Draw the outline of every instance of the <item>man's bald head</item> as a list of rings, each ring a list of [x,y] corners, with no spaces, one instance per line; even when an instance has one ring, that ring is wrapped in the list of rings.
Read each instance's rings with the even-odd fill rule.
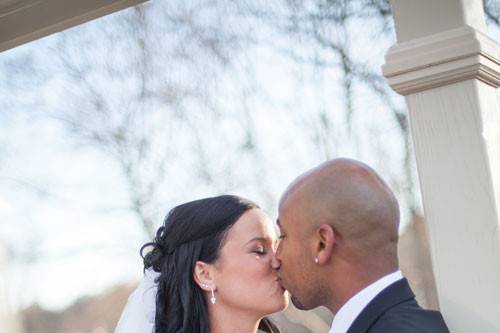
[[[336,236],[336,242],[346,248],[351,249],[356,256],[369,259],[376,255],[381,254],[387,255],[388,259],[397,263],[396,249],[397,245],[399,220],[399,209],[398,204],[392,192],[384,181],[368,166],[358,161],[347,159],[336,159],[324,163],[312,170],[298,177],[289,187],[280,201],[280,211],[287,211],[295,216],[294,223],[299,224],[293,228],[300,228],[304,234],[308,234],[323,224],[329,224],[333,229]]]

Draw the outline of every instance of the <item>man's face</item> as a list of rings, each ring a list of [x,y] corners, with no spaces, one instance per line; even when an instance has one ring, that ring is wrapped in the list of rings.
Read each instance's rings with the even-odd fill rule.
[[[313,268],[310,262],[314,263],[314,258],[310,258],[309,244],[308,235],[304,234],[304,225],[308,221],[301,221],[303,215],[300,212],[300,205],[294,206],[294,202],[287,201],[281,203],[279,209],[278,225],[280,230],[280,238],[276,252],[277,265],[275,266],[281,285],[290,292],[292,301],[297,308],[304,310],[310,309],[316,307],[313,289],[315,285],[310,273]]]

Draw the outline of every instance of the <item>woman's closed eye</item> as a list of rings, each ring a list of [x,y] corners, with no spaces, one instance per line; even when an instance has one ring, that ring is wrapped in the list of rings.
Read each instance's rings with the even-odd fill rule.
[[[264,246],[260,246],[256,248],[256,250],[255,248],[253,252],[260,255],[263,255],[267,253],[266,248],[265,250]]]

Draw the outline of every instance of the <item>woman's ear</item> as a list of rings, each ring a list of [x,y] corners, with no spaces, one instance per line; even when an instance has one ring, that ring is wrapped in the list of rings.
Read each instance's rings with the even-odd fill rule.
[[[215,283],[213,277],[213,266],[201,261],[197,261],[194,268],[193,276],[195,281],[202,290],[209,291],[212,289],[216,289]]]
[[[323,224],[316,230],[317,240],[318,240],[317,245],[315,262],[318,264],[323,264],[329,261],[332,255],[334,245],[336,240],[335,236],[335,232],[332,227],[328,224]]]

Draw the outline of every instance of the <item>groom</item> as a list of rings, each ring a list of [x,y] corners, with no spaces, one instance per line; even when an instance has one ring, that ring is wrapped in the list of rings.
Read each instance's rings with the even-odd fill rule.
[[[398,268],[397,248],[399,219],[399,207],[394,195],[387,185],[371,168],[360,162],[347,159],[335,159],[321,165],[298,177],[289,187],[280,200],[278,222],[281,233],[281,238],[273,264],[282,285],[291,292],[293,305],[304,310],[325,306],[335,314],[330,333],[386,333],[449,332],[440,313],[422,309],[417,303],[408,283]]]

